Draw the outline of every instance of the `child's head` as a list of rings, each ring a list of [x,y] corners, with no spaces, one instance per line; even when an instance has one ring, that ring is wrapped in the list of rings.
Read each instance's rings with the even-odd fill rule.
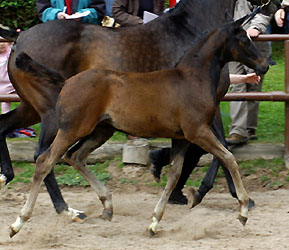
[[[0,53],[5,53],[11,45],[11,43],[9,42],[0,42]],[[4,39],[1,37],[0,35],[0,39]]]

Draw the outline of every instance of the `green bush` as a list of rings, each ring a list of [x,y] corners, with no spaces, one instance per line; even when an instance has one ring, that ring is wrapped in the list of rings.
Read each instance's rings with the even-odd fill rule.
[[[35,0],[4,0],[0,1],[0,24],[7,26],[10,28],[14,28],[15,29],[19,28],[22,30],[29,28],[38,23],[40,23],[40,21],[37,16],[37,14]]]

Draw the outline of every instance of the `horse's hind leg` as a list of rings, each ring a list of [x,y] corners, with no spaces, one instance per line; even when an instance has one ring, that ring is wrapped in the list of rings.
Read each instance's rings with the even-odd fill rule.
[[[170,167],[168,178],[165,188],[154,210],[152,221],[148,229],[151,236],[152,236],[156,233],[158,225],[163,215],[165,208],[165,207],[172,192],[178,181],[181,174],[184,158],[185,153],[186,153],[189,142],[184,140],[173,140],[172,143],[171,158],[174,162]]]
[[[227,150],[217,139],[208,126],[204,125],[198,129],[197,134],[191,135],[185,132],[186,138],[192,142],[197,144],[205,150],[210,153],[216,156],[223,164],[229,171],[233,179],[235,185],[239,203],[240,203],[240,214],[238,218],[244,226],[246,222],[248,217],[248,195],[244,188],[240,175],[236,161],[232,153]]]
[[[65,157],[65,161],[75,168],[88,182],[97,194],[102,203],[104,207],[103,211],[102,216],[105,219],[111,220],[113,213],[112,199],[111,195],[109,191],[95,176],[86,166],[86,161],[89,154],[94,150],[99,147],[105,142],[113,135],[114,129],[110,127],[105,127],[97,126],[91,134],[83,139],[66,153]]]
[[[24,206],[21,210],[20,215],[16,220],[10,227],[10,237],[13,237],[17,233],[18,233],[23,226],[26,221],[31,217],[42,182],[47,175],[52,169],[58,160],[60,159],[70,146],[74,144],[79,138],[76,138],[65,133],[60,130],[50,148],[40,156],[38,158],[36,162],[36,169],[34,174],[29,196]]]
[[[1,190],[1,186],[8,183],[14,178],[14,174],[9,153],[6,142],[6,135],[14,130],[18,128],[29,126],[38,123],[40,120],[40,118],[36,111],[31,107],[21,102],[19,106],[15,109],[5,114],[0,115],[0,162],[1,160],[0,188]]]

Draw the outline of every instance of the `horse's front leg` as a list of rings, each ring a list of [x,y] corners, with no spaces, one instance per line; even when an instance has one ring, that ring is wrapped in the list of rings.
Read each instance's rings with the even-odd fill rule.
[[[21,103],[16,109],[15,109],[5,114],[0,114],[0,162],[1,169],[0,180],[0,188],[7,184],[14,178],[14,174],[10,157],[6,142],[6,135],[14,130],[18,128],[29,126],[38,123],[40,120],[40,118],[35,110],[31,106]]]
[[[237,163],[232,153],[230,152],[220,143],[207,125],[203,125],[198,129],[197,133],[191,135],[189,131],[185,132],[186,138],[192,142],[197,144],[205,150],[210,153],[216,156],[223,164],[229,171],[233,179],[236,189],[238,199],[240,206],[240,213],[238,218],[244,226],[248,218],[248,204],[249,200],[248,195],[243,185],[238,168]]]
[[[157,228],[159,223],[162,218],[165,208],[166,205],[170,196],[178,181],[181,174],[184,158],[184,156],[187,150],[188,142],[184,140],[174,140],[172,141],[171,160],[173,160],[174,161],[170,168],[168,175],[168,179],[164,190],[155,208],[153,213],[152,222],[148,228],[150,235],[152,236],[157,232]]]

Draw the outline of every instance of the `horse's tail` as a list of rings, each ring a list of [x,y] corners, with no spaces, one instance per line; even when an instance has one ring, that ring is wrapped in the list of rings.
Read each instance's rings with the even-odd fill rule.
[[[38,80],[44,81],[50,84],[52,84],[62,88],[65,82],[65,78],[53,69],[50,69],[39,63],[35,61],[29,56],[24,52],[22,52],[17,56],[16,61],[16,67],[25,72],[29,73],[35,78]]]
[[[12,42],[16,42],[16,41],[18,37],[20,32],[15,31],[17,30],[7,29],[2,26],[0,26],[0,36]]]

